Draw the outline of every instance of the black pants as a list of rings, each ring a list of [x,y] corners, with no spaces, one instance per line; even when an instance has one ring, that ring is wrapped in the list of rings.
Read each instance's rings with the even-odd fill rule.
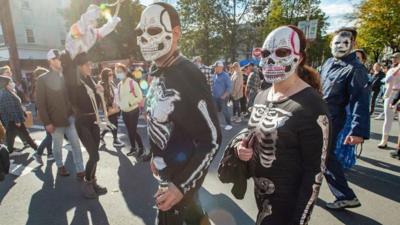
[[[115,114],[109,116],[108,118],[111,123],[115,126],[115,129],[110,129],[113,136],[114,141],[117,140],[118,125],[118,121],[119,113],[115,113]],[[109,132],[109,130],[104,130],[101,134],[102,139],[105,135],[105,134]]]
[[[247,99],[245,96],[241,98],[240,101],[241,111],[242,113],[246,113],[248,112],[247,107]]]
[[[52,144],[53,140],[51,135],[50,133],[46,131],[46,136],[42,141],[37,150],[37,154],[40,156],[42,155],[45,148],[47,148],[47,153],[48,155],[52,154]]]
[[[198,195],[197,191],[190,199],[186,199],[179,203],[174,207],[168,211],[164,212],[158,211],[157,219],[155,225],[181,225],[185,222],[186,225],[210,225],[208,217],[203,210],[198,199]]]
[[[380,90],[376,91],[372,91],[371,106],[370,110],[370,114],[373,114],[374,112],[376,101],[378,96],[380,92]]]
[[[24,124],[25,123],[21,123],[21,126],[17,127],[15,123],[15,122],[12,121],[8,123],[6,130],[6,139],[7,147],[10,153],[14,151],[15,150],[14,147],[15,139],[17,135],[25,142],[29,144],[32,148],[36,150],[37,149],[37,145],[30,136],[28,131]]]
[[[137,127],[139,116],[139,110],[138,108],[129,112],[122,112],[123,120],[127,128],[128,135],[131,146],[131,149],[134,150],[136,149],[136,143],[141,151],[144,148],[142,140],[140,136],[137,132]]]
[[[99,160],[99,154],[100,134],[100,130],[99,126],[95,123],[96,121],[95,116],[82,116],[77,118],[76,123],[76,127],[78,135],[82,143],[86,149],[89,155],[89,158],[86,165],[86,180],[91,181],[95,178],[97,163]]]
[[[233,100],[233,116],[237,116],[240,117],[241,110],[240,107],[240,99],[236,99],[238,100]]]

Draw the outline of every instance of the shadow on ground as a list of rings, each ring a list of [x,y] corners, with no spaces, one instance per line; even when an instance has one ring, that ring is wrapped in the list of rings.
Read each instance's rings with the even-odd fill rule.
[[[349,225],[381,225],[383,224],[379,222],[372,219],[368,217],[349,210],[338,211],[326,210],[334,216],[340,221],[344,224]],[[316,204],[324,209],[327,202],[319,198],[318,199]]]
[[[346,173],[347,177],[350,182],[356,185],[372,192],[379,195],[397,202],[400,203],[400,195],[398,194],[400,189],[400,177],[387,173],[358,165],[355,165],[351,170]]]
[[[40,179],[43,183],[42,188],[32,196],[29,207],[29,216],[26,225],[48,225],[52,224],[63,225],[87,225],[91,224],[102,225],[110,225],[106,213],[97,198],[89,201],[82,196],[81,188],[82,183],[77,181],[74,172],[70,171],[71,175],[68,177],[62,177],[52,174],[52,167],[55,162],[48,162],[43,171],[42,168],[37,168],[34,172],[38,179]],[[73,168],[72,153],[69,152],[66,161],[67,168]],[[67,212],[74,209],[76,210],[70,224],[68,221]]]

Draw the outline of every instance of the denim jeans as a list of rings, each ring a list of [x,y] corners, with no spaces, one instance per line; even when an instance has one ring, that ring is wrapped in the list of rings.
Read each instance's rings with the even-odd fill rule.
[[[215,105],[219,112],[221,112],[222,110],[225,120],[225,121],[227,125],[231,125],[231,115],[229,111],[229,109],[227,105],[229,99],[228,98],[224,99],[219,98],[215,97],[213,97]]]
[[[74,117],[68,117],[69,126],[65,127],[57,127],[52,135],[53,139],[53,153],[56,164],[58,168],[64,165],[62,155],[62,151],[64,135],[67,137],[72,149],[73,160],[76,168],[76,172],[83,172],[84,170],[82,155],[78,134],[76,130]]]
[[[350,200],[356,197],[355,193],[349,186],[341,164],[337,159],[335,152],[335,144],[333,144],[329,150],[329,155],[327,158],[326,165],[327,169],[324,173],[329,188],[337,200]],[[336,143],[339,133],[341,129],[337,128],[333,124],[332,133],[332,143]]]

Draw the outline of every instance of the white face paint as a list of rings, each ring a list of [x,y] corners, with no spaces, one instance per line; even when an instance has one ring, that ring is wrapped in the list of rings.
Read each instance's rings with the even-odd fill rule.
[[[300,62],[300,40],[299,36],[296,31],[287,26],[283,26],[272,31],[267,37],[263,45],[262,49],[262,58],[260,64],[264,78],[268,83],[276,83],[287,79],[294,73],[298,66]]]
[[[167,54],[170,52],[172,45],[172,27],[170,17],[167,11],[160,5],[155,4],[146,8],[143,12],[141,16],[140,23],[136,29],[137,35],[137,42],[141,50],[142,55],[146,61],[154,61]]]
[[[341,58],[351,53],[352,47],[352,36],[351,32],[345,31],[343,31],[333,37],[331,44],[331,51],[332,55],[336,58]]]

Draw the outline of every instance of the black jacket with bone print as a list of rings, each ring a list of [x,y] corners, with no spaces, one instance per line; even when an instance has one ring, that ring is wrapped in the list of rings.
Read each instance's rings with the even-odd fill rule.
[[[162,179],[172,182],[185,194],[197,189],[201,186],[209,167],[221,144],[221,133],[216,110],[213,103],[210,90],[204,76],[196,66],[184,57],[180,56],[175,63],[169,67],[160,69],[154,74],[154,78],[148,92],[146,102],[148,122],[148,132],[150,139],[151,151],[157,168]]]
[[[256,138],[253,145],[254,153],[252,160],[248,162],[249,174],[253,177],[255,184],[256,201],[259,209],[257,224],[285,225],[304,224],[308,223],[314,204],[317,199],[325,168],[325,161],[330,139],[330,131],[327,107],[318,93],[311,88],[307,88],[286,99],[276,102],[268,102],[267,98],[269,90],[262,91],[256,97],[252,113],[248,124],[247,133],[254,132]],[[241,140],[240,136],[232,140],[238,143],[229,143],[230,146],[238,146]],[[249,134],[239,134],[243,138]]]

